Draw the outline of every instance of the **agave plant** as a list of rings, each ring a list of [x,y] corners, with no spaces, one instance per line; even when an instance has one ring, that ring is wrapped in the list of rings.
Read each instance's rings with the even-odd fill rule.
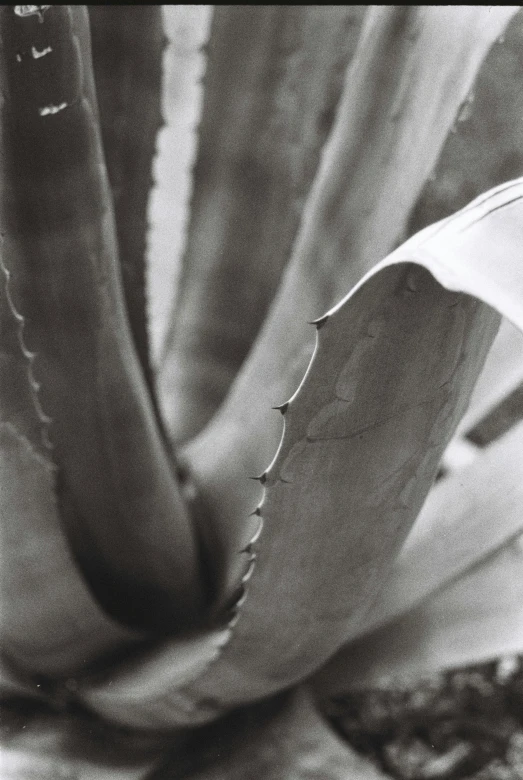
[[[523,380],[523,287],[523,45],[523,14],[518,7],[310,6],[27,6],[0,9],[1,67],[0,507],[2,535],[2,620],[3,778],[70,777],[93,780],[164,778],[377,778],[387,776],[334,735],[322,713],[328,698],[397,674],[415,675],[523,651],[522,547],[523,423],[478,449],[466,435]],[[190,189],[190,215],[185,226],[184,207]]]

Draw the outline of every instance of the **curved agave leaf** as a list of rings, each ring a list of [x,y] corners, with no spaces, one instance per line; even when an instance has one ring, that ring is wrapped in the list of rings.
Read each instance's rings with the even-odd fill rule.
[[[124,295],[134,344],[153,400],[155,396],[152,370],[150,365],[146,307],[145,272],[146,235],[148,228],[147,212],[149,195],[152,184],[152,166],[157,134],[162,124],[161,106],[162,56],[165,41],[161,5],[128,5],[123,8],[113,5],[89,6],[93,64],[104,153],[113,199]]]
[[[223,541],[224,570],[231,572],[222,590],[227,594],[238,580],[237,550],[242,548],[250,531],[244,520],[260,492],[245,478],[260,473],[270,461],[280,436],[278,421],[270,417],[269,407],[287,400],[302,377],[313,349],[313,338],[304,321],[319,316],[359,280],[364,273],[396,246],[406,227],[409,214],[440,153],[444,140],[488,50],[518,8],[463,7],[410,7],[374,7],[366,20],[353,67],[349,69],[335,125],[324,151],[322,163],[309,198],[289,266],[267,320],[224,405],[208,427],[185,451],[208,504],[216,511],[208,521],[216,526],[215,536]]]
[[[111,613],[130,623],[174,629],[193,618],[202,602],[196,541],[158,431],[128,327],[120,286],[113,215],[96,119],[97,111],[93,92],[87,13],[84,7],[48,6],[35,13],[23,6],[1,8],[2,70],[1,214],[4,262],[11,274],[11,294],[15,308],[25,316],[25,343],[36,352],[34,372],[41,385],[41,405],[50,417],[49,432],[60,481],[60,511],[71,547],[98,598]]]
[[[254,340],[273,297],[297,231],[303,202],[312,182],[341,91],[344,72],[354,53],[366,6],[309,6],[303,7],[262,5],[258,6],[215,6],[209,39],[203,111],[201,119],[188,236],[177,299],[168,335],[159,378],[166,420],[172,436],[176,441],[194,436],[216,411]]]
[[[458,214],[419,233],[375,268],[336,308],[318,322],[318,343],[315,356],[298,391],[284,408],[285,428],[280,448],[264,479],[266,497],[258,511],[263,517],[263,533],[247,547],[252,561],[246,597],[231,625],[231,639],[202,675],[180,682],[172,675],[172,687],[164,686],[159,696],[152,683],[157,675],[168,676],[170,648],[168,642],[134,674],[111,675],[111,684],[85,685],[81,696],[106,716],[145,727],[203,722],[230,707],[267,695],[299,681],[320,667],[359,628],[391,569],[393,561],[430,488],[442,454],[465,408],[499,324],[497,309],[523,329],[523,274],[519,258],[523,237],[523,180],[517,180],[482,196]]]

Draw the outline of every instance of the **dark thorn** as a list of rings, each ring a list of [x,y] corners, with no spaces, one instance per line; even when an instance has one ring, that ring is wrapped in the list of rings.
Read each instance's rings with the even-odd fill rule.
[[[315,326],[316,326],[317,330],[320,330],[327,321],[329,319],[329,315],[323,315],[323,316],[312,321],[308,323]]]
[[[280,411],[282,415],[285,415],[289,405],[289,402],[284,402],[286,403],[272,407],[273,411],[274,410]]]
[[[249,515],[252,516],[261,516],[261,509],[262,508],[258,507]]]
[[[249,479],[260,482],[262,485],[266,483],[267,477],[266,471],[260,475],[251,477],[249,477]]]

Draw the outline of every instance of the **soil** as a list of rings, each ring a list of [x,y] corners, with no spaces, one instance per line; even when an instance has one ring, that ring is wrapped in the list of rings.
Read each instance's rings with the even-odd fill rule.
[[[523,780],[523,656],[511,656],[493,662],[445,672],[426,679],[413,686],[390,685],[383,689],[358,692],[334,701],[328,715],[337,732],[356,750],[371,759],[394,779],[402,780]]]

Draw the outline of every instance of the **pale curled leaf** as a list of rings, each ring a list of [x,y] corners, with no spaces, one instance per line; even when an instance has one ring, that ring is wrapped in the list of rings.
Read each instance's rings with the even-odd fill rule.
[[[83,702],[108,719],[143,728],[156,728],[172,722],[172,701],[176,701],[177,725],[188,725],[213,718],[214,709],[207,713],[206,708],[197,708],[191,697],[185,696],[182,689],[206,673],[209,666],[216,661],[222,648],[231,639],[231,629],[227,627],[222,630],[200,633],[186,639],[180,638],[155,646],[150,652],[136,656],[128,662],[120,665],[117,671],[113,669],[80,682],[79,695]]]
[[[232,571],[225,588],[226,592],[237,579],[236,551],[244,546],[249,531],[244,521],[260,494],[246,478],[262,472],[272,458],[280,436],[279,420],[271,416],[270,407],[286,401],[300,381],[312,353],[314,338],[305,321],[319,316],[360,279],[361,275],[394,248],[403,235],[412,208],[437,159],[450,128],[487,52],[518,8],[446,7],[374,7],[366,20],[353,66],[349,69],[335,125],[324,151],[322,162],[307,203],[291,259],[278,294],[264,326],[224,405],[204,432],[187,447],[187,455],[208,502],[215,512],[216,537],[225,540],[225,566]]]
[[[311,674],[365,624],[365,614],[376,596],[430,488],[442,453],[463,414],[499,322],[499,316],[479,299],[443,288],[422,266],[429,266],[445,282],[453,270],[452,285],[487,299],[503,313],[523,321],[523,294],[519,250],[523,228],[523,180],[495,189],[453,217],[419,234],[379,265],[326,318],[318,333],[318,347],[304,380],[285,411],[285,428],[280,448],[265,478],[266,497],[260,509],[265,526],[253,549],[256,559],[245,599],[230,641],[201,677],[183,686],[172,676],[172,688],[165,687],[160,697],[141,683],[122,705],[121,690],[133,680],[113,677],[114,698],[110,687],[86,694],[92,706],[117,719],[150,727],[164,723],[200,722],[216,716],[222,710],[271,693]],[[169,646],[156,653],[157,665],[168,668]]]
[[[501,549],[395,622],[380,629],[340,651],[320,673],[314,684],[321,698],[336,695],[355,688],[380,686],[395,679],[415,680],[441,670],[491,661],[502,655],[523,654],[523,539],[519,538]]]
[[[49,461],[35,451],[28,441],[17,435],[11,424],[2,424],[0,431],[0,529],[2,554],[0,585],[0,630],[3,650],[23,669],[48,674],[74,674],[104,654],[136,642],[140,636],[113,622],[94,600],[76,566],[62,530],[54,493],[55,470]]]

